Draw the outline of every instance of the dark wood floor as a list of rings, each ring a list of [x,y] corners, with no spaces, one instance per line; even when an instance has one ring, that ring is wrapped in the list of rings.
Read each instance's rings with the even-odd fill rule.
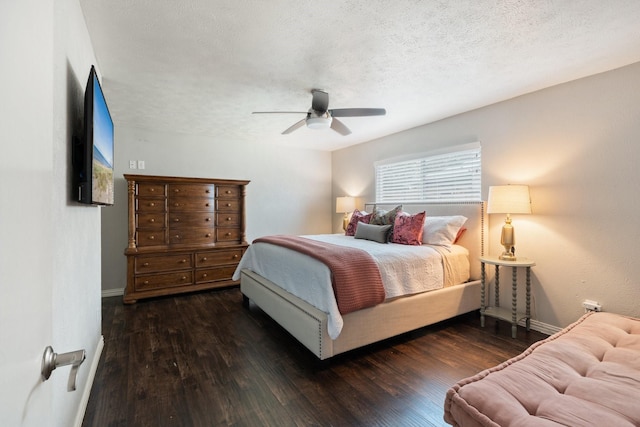
[[[143,301],[135,305],[124,306],[119,297],[103,299],[103,331],[105,345],[91,393],[83,426],[255,426],[443,426],[443,403],[446,390],[457,381],[518,354],[545,335],[519,328],[517,339],[510,339],[510,324],[488,320],[487,328],[480,328],[478,313],[465,315],[336,357],[327,364],[319,364],[316,358],[257,307],[243,308],[241,295],[237,287],[225,290]]]

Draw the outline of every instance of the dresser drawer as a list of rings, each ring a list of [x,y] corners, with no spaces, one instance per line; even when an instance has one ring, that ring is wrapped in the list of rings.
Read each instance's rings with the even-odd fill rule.
[[[182,244],[188,245],[205,244],[215,244],[215,234],[213,229],[205,228],[198,228],[196,229],[183,229],[175,230],[171,229],[169,235],[169,241],[171,245]]]
[[[196,227],[200,228],[207,227],[213,227],[214,223],[214,216],[212,212],[197,212],[193,213],[185,212],[178,212],[169,214],[169,227],[172,229],[177,229],[187,227]]]
[[[167,255],[157,256],[139,256],[135,258],[135,270],[136,274],[177,270],[178,269],[187,269],[192,268],[193,265],[191,253],[186,253],[184,254]]]
[[[164,197],[166,195],[165,192],[166,186],[161,184],[147,183],[138,183],[136,186],[136,195],[140,197],[156,196],[160,196]]]
[[[196,253],[196,268],[215,266],[227,264],[237,264],[242,256],[242,249],[233,249],[231,250],[226,250],[206,252],[200,252]]]
[[[218,267],[199,270],[196,271],[196,283],[208,282],[215,281],[230,281],[234,272],[235,272],[236,266],[233,265],[229,266],[222,266]]]
[[[214,188],[213,184],[170,184],[168,189],[168,193],[169,197],[199,197],[205,198],[209,197],[214,198]]]
[[[216,186],[216,198],[225,198],[238,199],[240,196],[240,187],[235,186],[218,185],[220,186]]]
[[[192,212],[196,211],[209,212],[214,212],[214,199],[202,198],[190,198],[192,199],[181,197],[170,197],[168,203],[168,207],[171,212]]]
[[[137,228],[144,229],[151,229],[155,230],[164,229],[165,225],[165,217],[164,213],[147,213],[143,214],[136,214],[136,224]]]
[[[166,245],[165,234],[165,230],[137,230],[136,233],[136,244],[141,247],[146,246],[155,246]]]
[[[220,199],[222,200],[216,199],[216,210],[220,212],[240,212],[240,204],[239,200],[235,199]]]
[[[136,209],[137,213],[161,213],[165,212],[165,199],[142,198],[138,198],[136,201]]]
[[[223,227],[237,227],[240,223],[240,214],[234,213],[216,213],[216,226]]]
[[[190,271],[182,271],[184,272],[179,272],[139,276],[135,278],[135,291],[141,291],[177,287],[192,285],[193,281],[193,273]]]
[[[239,241],[240,237],[240,230],[236,228],[216,228],[216,242],[228,242]]]

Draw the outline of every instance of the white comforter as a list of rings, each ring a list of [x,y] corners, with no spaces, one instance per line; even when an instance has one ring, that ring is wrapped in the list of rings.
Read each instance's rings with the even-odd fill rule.
[[[333,234],[301,236],[307,238],[338,245],[353,247],[365,250],[373,257],[379,267],[387,299],[438,289],[445,286],[446,275],[462,276],[462,282],[468,278],[468,260],[465,274],[465,262],[460,266],[456,263],[449,263],[443,255],[450,252],[465,259],[468,253],[464,248],[458,246],[448,249],[428,245],[414,246],[395,244],[383,244],[342,235]],[[250,246],[241,260],[233,276],[233,280],[239,280],[241,270],[246,268],[257,273],[328,314],[328,334],[333,339],[337,338],[343,328],[343,320],[338,308],[331,283],[331,275],[327,266],[314,258],[283,247],[264,243],[255,243]]]

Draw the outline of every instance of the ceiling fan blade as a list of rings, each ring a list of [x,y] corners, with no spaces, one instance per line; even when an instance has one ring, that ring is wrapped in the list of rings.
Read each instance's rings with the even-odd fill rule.
[[[386,114],[386,110],[383,108],[344,108],[340,109],[334,109],[330,110],[331,117],[347,117],[370,116],[380,116]]]
[[[281,133],[284,135],[284,134],[288,134],[292,132],[305,125],[306,119],[306,118],[297,122],[293,125]]]
[[[334,130],[344,136],[348,135],[352,133],[350,129],[346,127],[343,123],[334,117],[333,119],[332,117],[331,128]]]
[[[252,112],[252,114],[293,114],[307,114],[307,111],[302,112],[300,111],[255,111],[257,112]]]
[[[317,89],[313,89],[312,92],[313,97],[312,102],[312,109],[316,112],[320,114],[324,114],[328,110],[329,98],[328,93]]]

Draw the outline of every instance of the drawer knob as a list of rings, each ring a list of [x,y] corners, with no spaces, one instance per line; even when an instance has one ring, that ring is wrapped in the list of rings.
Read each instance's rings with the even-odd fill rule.
[[[174,189],[174,192],[177,193],[181,190],[178,189]]]
[[[205,272],[202,276],[204,278],[206,278],[208,276]]]
[[[183,263],[186,263],[186,259],[183,259],[179,262]]]
[[[150,281],[146,280],[144,282],[145,285],[149,284],[149,282]]]
[[[226,194],[231,194],[231,190],[226,190]]]
[[[142,265],[146,267],[150,265],[148,264],[150,263],[146,262]]]
[[[151,192],[155,192],[155,188],[151,188],[150,191]]]
[[[206,218],[205,221],[209,222],[210,220],[211,222],[211,218]]]
[[[231,234],[232,233],[228,232],[227,231],[226,236],[231,236]]]
[[[179,222],[180,221],[179,218],[175,218],[174,221],[175,222]]]
[[[174,203],[174,206],[177,207],[179,206],[179,203]]]
[[[227,203],[226,205],[227,207],[231,207],[231,203]]]
[[[205,206],[208,207],[210,206],[210,203],[206,203]]]
[[[156,222],[155,221],[154,217],[153,219],[152,217],[149,221],[152,223]]]
[[[207,257],[203,257],[202,260],[202,261],[206,261],[209,259]]]
[[[206,189],[205,193],[206,192],[208,194],[211,192],[210,189]]]
[[[239,257],[236,253],[233,257],[235,259],[237,259]]]
[[[206,237],[211,237],[211,235],[212,234],[208,233],[207,232]]]
[[[156,205],[154,204],[156,203],[152,202],[148,204],[150,205],[149,206],[153,207]]]
[[[182,276],[181,279],[182,281],[183,279],[183,281],[187,279],[186,276]]]
[[[149,238],[150,240],[154,240],[155,238],[154,234],[153,236],[152,234]]]
[[[233,219],[231,217],[226,217],[228,218],[225,220],[230,221]]]
[[[179,235],[175,235],[175,238],[178,239],[181,237]]]

